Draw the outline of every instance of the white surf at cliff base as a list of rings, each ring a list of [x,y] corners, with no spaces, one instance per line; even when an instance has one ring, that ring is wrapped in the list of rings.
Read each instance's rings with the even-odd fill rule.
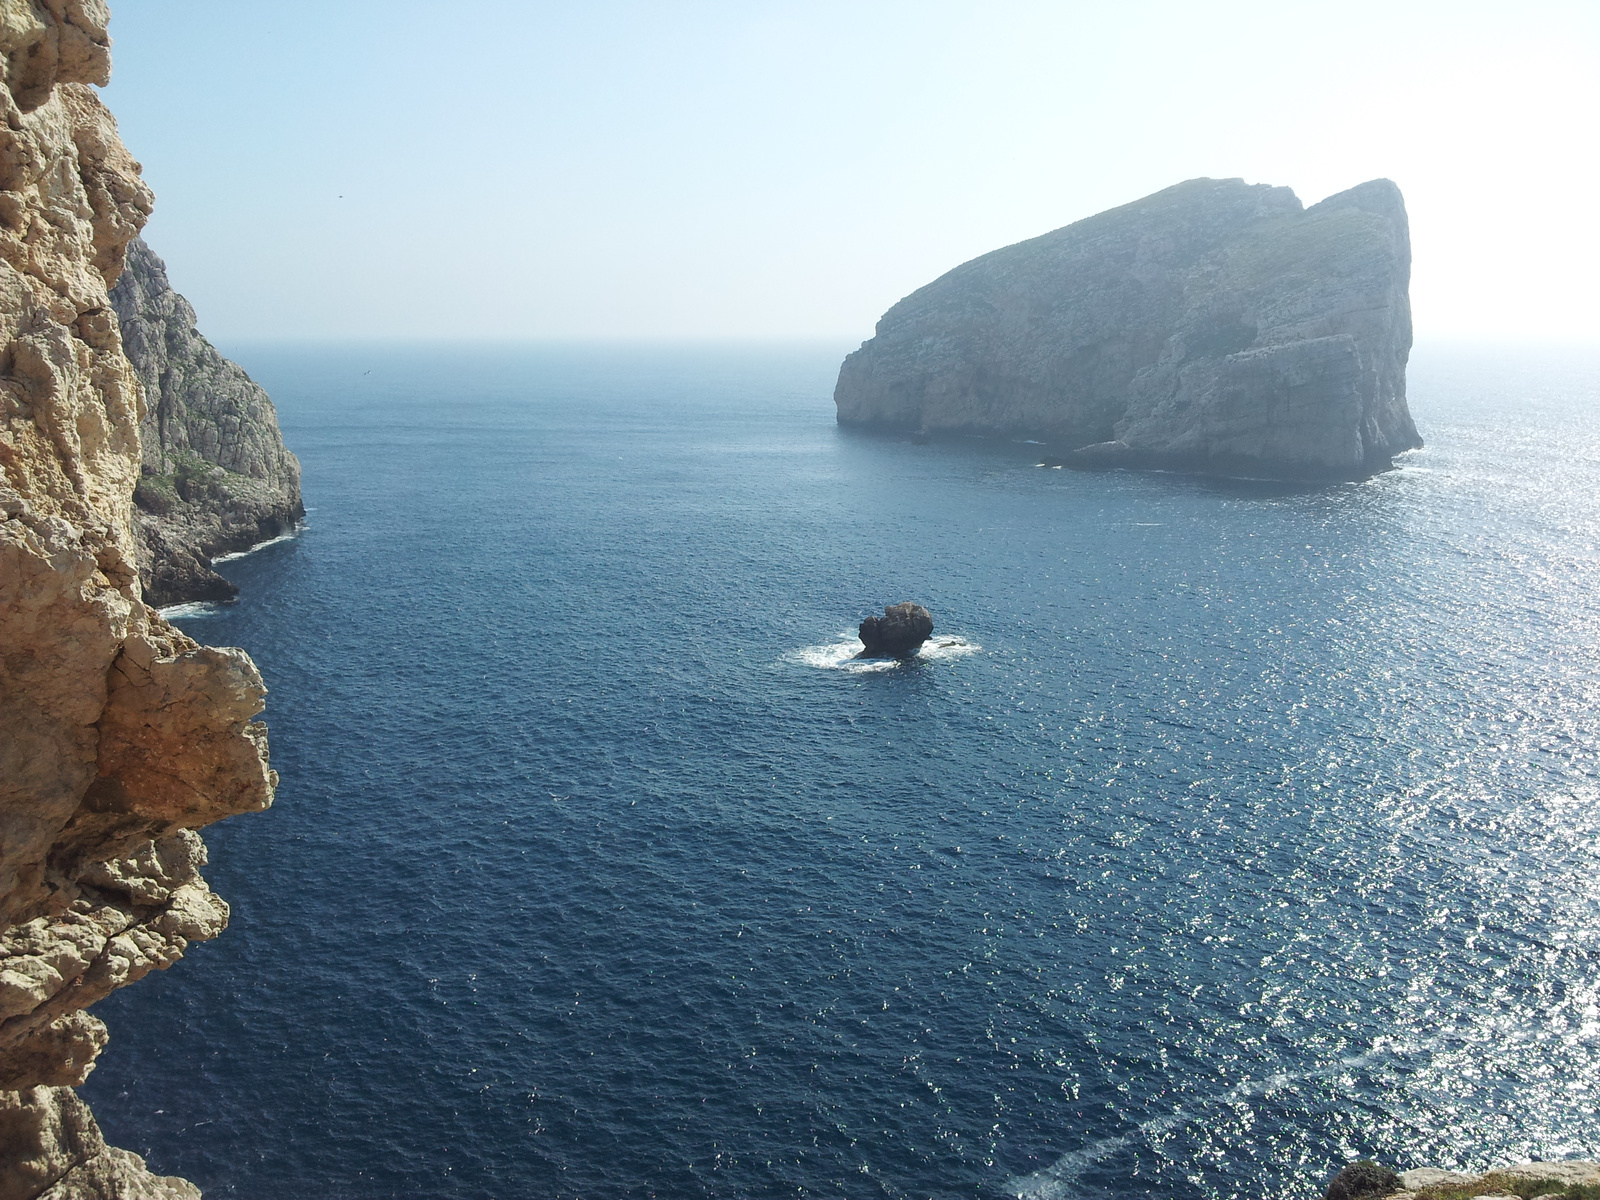
[[[784,660],[822,669],[843,670],[852,673],[867,673],[891,670],[903,665],[903,661],[895,658],[859,658],[863,645],[855,632],[843,632],[835,642],[801,648],[785,655]],[[940,636],[936,635],[923,644],[908,661],[937,662],[956,659],[978,652],[982,647],[957,635]]]

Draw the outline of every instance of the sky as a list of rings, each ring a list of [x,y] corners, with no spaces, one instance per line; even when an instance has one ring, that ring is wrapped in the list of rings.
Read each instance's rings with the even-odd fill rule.
[[[894,301],[963,261],[1199,175],[1291,186],[1306,204],[1371,178],[1389,176],[1406,194],[1414,247],[1412,299],[1418,340],[1600,343],[1600,2],[1343,3],[992,2],[781,0],[446,4],[386,0],[112,0],[114,77],[104,95],[158,199],[146,236],[214,339],[864,339]]]

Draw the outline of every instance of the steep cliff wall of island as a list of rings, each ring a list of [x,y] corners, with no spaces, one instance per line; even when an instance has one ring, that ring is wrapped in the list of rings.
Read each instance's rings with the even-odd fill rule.
[[[163,261],[137,236],[128,247],[125,268],[109,292],[125,351],[143,385],[147,409],[141,427],[143,461],[133,509],[140,575],[145,601],[158,606],[194,600],[226,600],[238,589],[211,569],[212,557],[241,550],[290,530],[303,515],[299,461],[284,446],[271,398],[236,364],[222,356],[198,331],[193,306],[170,286]]]
[[[879,321],[875,336],[845,360],[834,392],[840,424],[933,433],[963,431],[1044,439],[1072,452],[1077,465],[1130,465],[1303,478],[1353,478],[1382,469],[1396,454],[1421,444],[1405,401],[1405,369],[1411,344],[1409,227],[1400,190],[1387,180],[1371,181],[1305,209],[1290,189],[1200,178],[971,261],[899,301]]]
[[[176,960],[191,942],[220,932],[228,910],[203,881],[204,847],[194,830],[223,816],[267,807],[277,779],[268,766],[260,675],[242,650],[204,648],[169,626],[142,601],[131,501],[140,470],[141,387],[125,353],[107,292],[151,206],[151,195],[90,84],[106,83],[110,67],[106,8],[96,0],[0,0],[0,517],[0,1200],[194,1196],[191,1185],[150,1175],[136,1156],[108,1147],[75,1092],[108,1039],[105,1025],[84,1010],[110,992]]]

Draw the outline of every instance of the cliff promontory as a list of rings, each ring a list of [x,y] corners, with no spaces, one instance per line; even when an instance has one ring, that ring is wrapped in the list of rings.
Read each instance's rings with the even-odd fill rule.
[[[212,557],[242,550],[290,530],[303,515],[299,462],[284,446],[271,398],[238,365],[223,357],[198,331],[193,306],[170,286],[163,261],[137,236],[127,249],[126,267],[109,292],[126,353],[143,385],[147,411],[141,424],[142,468],[134,499],[139,568],[145,600],[159,606],[194,600],[226,600],[238,590],[211,568]]]
[[[1412,339],[1409,299],[1410,250],[1407,217],[1399,189],[1387,180],[1370,181],[1305,209],[1290,189],[1199,178],[965,263],[895,304],[878,323],[875,336],[844,360],[835,392],[839,424],[934,434],[964,432],[1040,439],[1068,451],[1068,465],[1155,467],[1293,478],[1357,478],[1383,468],[1400,452],[1422,445],[1405,402],[1405,370]]]
[[[109,1033],[86,1009],[112,991],[176,961],[192,941],[217,935],[229,913],[200,876],[206,851],[195,829],[226,815],[266,808],[277,780],[267,761],[262,680],[244,651],[203,647],[168,625],[143,602],[131,499],[140,475],[143,390],[126,354],[107,290],[151,207],[151,195],[92,87],[110,76],[107,12],[99,0],[0,0],[0,1004],[0,1200],[197,1196],[191,1184],[150,1174],[136,1155],[108,1147],[74,1088],[91,1071]]]

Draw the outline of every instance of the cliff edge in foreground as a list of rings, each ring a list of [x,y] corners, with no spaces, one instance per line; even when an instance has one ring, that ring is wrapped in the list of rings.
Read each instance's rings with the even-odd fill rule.
[[[164,622],[142,601],[131,500],[140,471],[141,387],[124,349],[107,291],[150,210],[151,196],[93,88],[110,77],[107,13],[100,0],[0,0],[0,515],[0,1200],[196,1197],[192,1184],[150,1174],[136,1155],[106,1146],[92,1116],[75,1092],[108,1039],[105,1025],[84,1010],[113,991],[177,960],[192,941],[217,935],[229,913],[200,876],[206,850],[194,830],[223,816],[267,807],[277,778],[268,765],[261,677],[244,651],[202,647]]]
[[[1422,445],[1405,400],[1405,369],[1411,345],[1409,231],[1401,191],[1388,180],[1373,180],[1304,209],[1291,189],[1199,178],[965,263],[895,304],[878,323],[875,336],[844,360],[835,392],[839,424],[927,433],[965,432],[1041,439],[1069,452],[1068,465],[1152,467],[1286,478],[1360,478],[1387,467],[1395,454]]]
[[[147,411],[141,424],[142,468],[134,498],[139,570],[145,601],[158,606],[197,600],[227,600],[238,590],[211,568],[214,556],[240,551],[289,531],[303,516],[298,459],[284,446],[271,398],[238,365],[223,357],[197,330],[194,308],[170,286],[163,261],[137,236],[127,249],[126,267],[110,290],[125,352],[143,385]]]

